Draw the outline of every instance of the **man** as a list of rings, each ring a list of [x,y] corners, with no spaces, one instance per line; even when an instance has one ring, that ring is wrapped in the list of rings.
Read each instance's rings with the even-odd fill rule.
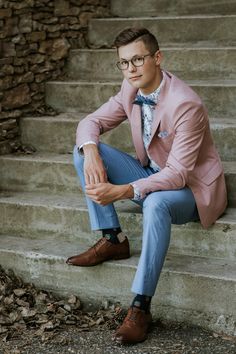
[[[132,288],[135,296],[124,322],[114,335],[114,340],[123,343],[136,343],[146,339],[151,319],[150,304],[156,288],[170,240],[171,224],[181,224],[200,219],[203,226],[208,227],[221,215],[226,207],[226,191],[223,170],[210,133],[209,122],[206,110],[197,94],[183,82],[172,74],[162,70],[160,66],[162,58],[156,38],[145,28],[130,28],[121,32],[114,42],[119,58],[117,66],[123,72],[124,78],[120,92],[97,110],[82,120],[78,126],[76,145],[74,152],[74,164],[86,195],[92,230],[101,230],[103,237],[87,251],[79,255],[71,257],[67,260],[68,264],[80,266],[93,266],[107,260],[129,258],[130,254],[128,239],[122,232],[113,202],[123,199],[130,199],[142,206],[143,216],[143,229],[142,250]],[[99,142],[99,135],[116,127],[128,118],[131,128],[133,141],[137,156],[136,159],[114,148]]]

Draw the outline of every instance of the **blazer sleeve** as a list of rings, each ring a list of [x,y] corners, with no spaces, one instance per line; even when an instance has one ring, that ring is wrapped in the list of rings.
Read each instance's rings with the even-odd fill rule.
[[[99,136],[104,133],[116,127],[125,120],[127,119],[127,117],[123,106],[122,99],[123,95],[124,81],[123,81],[120,92],[116,95],[112,97],[104,104],[98,109],[94,112],[85,117],[78,125],[76,133],[76,144],[78,147],[82,145],[88,141],[92,141],[97,144],[99,141]]]
[[[197,161],[199,153],[204,137],[207,125],[208,125],[208,120],[206,112],[202,105],[190,104],[187,102],[180,105],[173,114],[173,119],[175,122],[175,134],[172,146],[167,159],[166,166],[160,171],[146,178],[140,179],[134,182],[140,192],[142,198],[144,198],[148,193],[160,190],[171,190],[184,188],[187,183],[189,172],[193,171]]]

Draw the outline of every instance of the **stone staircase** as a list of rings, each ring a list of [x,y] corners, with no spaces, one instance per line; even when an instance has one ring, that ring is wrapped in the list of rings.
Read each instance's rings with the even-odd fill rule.
[[[230,334],[236,335],[236,141],[235,99],[236,95],[236,39],[234,31],[236,24],[236,1],[206,1],[122,0],[111,0],[112,18],[90,20],[89,37],[92,49],[72,50],[67,65],[68,78],[61,82],[47,82],[46,102],[61,113],[54,117],[25,117],[21,121],[22,142],[33,145],[38,151],[32,155],[17,155],[1,156],[0,197],[0,264],[15,271],[26,280],[62,295],[75,293],[85,302],[97,302],[105,298],[129,306],[132,296],[130,289],[141,247],[142,217],[138,208],[128,201],[117,203],[122,227],[129,237],[133,256],[129,260],[108,262],[93,268],[70,267],[64,263],[68,256],[81,252],[94,242],[100,235],[90,232],[87,209],[73,166],[71,153],[74,145],[76,127],[80,119],[99,106],[118,90],[122,77],[115,68],[116,54],[110,47],[117,32],[130,25],[145,25],[157,35],[164,54],[163,67],[185,80],[199,93],[208,107],[213,135],[224,165],[228,192],[229,204],[225,214],[208,230],[202,229],[199,223],[191,223],[181,226],[173,226],[171,245],[151,309],[156,317],[187,322]],[[124,122],[119,128],[104,135],[102,140],[132,153],[129,126]]]

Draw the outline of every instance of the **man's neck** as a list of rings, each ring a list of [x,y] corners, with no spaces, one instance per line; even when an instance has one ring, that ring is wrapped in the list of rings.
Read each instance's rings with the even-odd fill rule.
[[[157,78],[156,84],[149,88],[142,89],[142,88],[139,89],[140,93],[146,96],[151,94],[159,88],[161,84],[163,78],[163,74],[161,70],[160,69],[160,73]]]
[[[151,94],[157,90],[160,86],[162,82],[163,78],[163,74],[161,70],[160,73],[160,74],[157,81],[156,85],[151,88],[148,89],[144,89],[144,90],[140,88],[139,91],[142,95],[146,96]]]

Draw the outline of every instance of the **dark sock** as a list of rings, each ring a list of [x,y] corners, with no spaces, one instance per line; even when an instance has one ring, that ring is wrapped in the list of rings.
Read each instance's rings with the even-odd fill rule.
[[[114,244],[116,244],[120,243],[119,239],[118,239],[117,235],[122,232],[121,228],[119,227],[117,228],[107,229],[103,229],[102,232],[103,237],[107,237],[105,238],[110,242]]]
[[[153,298],[145,295],[141,295],[137,294],[133,300],[131,307],[136,307],[148,313],[150,311],[151,299]]]

